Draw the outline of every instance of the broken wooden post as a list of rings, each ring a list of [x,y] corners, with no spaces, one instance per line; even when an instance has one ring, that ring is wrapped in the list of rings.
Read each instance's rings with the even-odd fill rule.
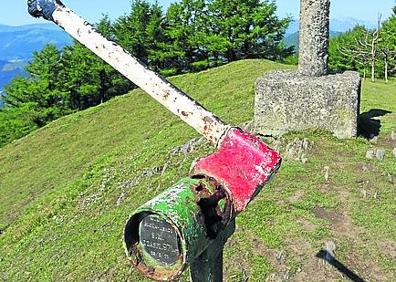
[[[191,267],[191,281],[222,282],[222,255],[224,244],[234,231],[235,216],[243,211],[279,168],[281,161],[279,153],[271,149],[259,138],[238,128],[227,125],[208,111],[186,94],[156,73],[150,70],[121,47],[99,35],[93,27],[57,0],[28,0],[29,13],[36,17],[41,17],[54,22],[101,58],[107,62],[172,112],[195,129],[217,147],[217,152],[197,161],[190,173],[190,177],[182,180],[135,211],[127,222],[124,233],[125,248],[129,261],[147,277],[162,281],[178,279],[189,264]]]

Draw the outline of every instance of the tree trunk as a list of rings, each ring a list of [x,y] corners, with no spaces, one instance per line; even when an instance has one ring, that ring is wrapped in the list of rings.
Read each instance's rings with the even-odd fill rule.
[[[376,54],[376,44],[374,39],[374,37],[372,41],[371,52],[371,81],[374,82],[375,82],[375,70]]]

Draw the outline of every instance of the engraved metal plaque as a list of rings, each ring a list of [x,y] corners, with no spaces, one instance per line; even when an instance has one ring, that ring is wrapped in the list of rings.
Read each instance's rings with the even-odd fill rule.
[[[155,215],[149,215],[144,218],[140,223],[139,229],[140,243],[144,246],[144,250],[154,259],[160,263],[166,265],[174,265],[178,260],[180,254],[178,245],[179,241],[176,231],[169,223]]]

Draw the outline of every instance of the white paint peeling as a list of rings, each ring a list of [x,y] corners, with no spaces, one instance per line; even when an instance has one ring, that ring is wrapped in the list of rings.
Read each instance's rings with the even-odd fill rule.
[[[53,14],[54,22],[62,28],[73,37],[113,67],[173,113],[195,129],[213,144],[218,144],[221,138],[230,127],[225,124],[183,92],[158,74],[150,70],[137,59],[132,56],[125,50],[113,42],[109,41],[97,32],[94,28],[68,8],[60,6],[59,5]]]

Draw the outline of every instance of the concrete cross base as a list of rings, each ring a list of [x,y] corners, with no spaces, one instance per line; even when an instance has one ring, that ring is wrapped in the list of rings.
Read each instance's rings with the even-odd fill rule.
[[[357,136],[357,128],[360,100],[361,80],[358,72],[346,72],[342,74],[314,77],[304,76],[292,71],[276,71],[267,74],[257,80],[256,85],[255,126],[258,133],[265,135],[276,136],[280,136],[288,132],[305,130],[310,129],[323,129],[331,131],[335,136],[341,139],[351,138]]]

